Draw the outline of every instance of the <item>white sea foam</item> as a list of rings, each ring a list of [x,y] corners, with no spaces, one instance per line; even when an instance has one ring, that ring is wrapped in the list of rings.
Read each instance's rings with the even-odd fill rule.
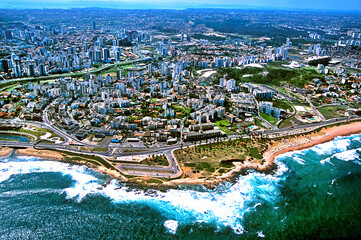
[[[62,165],[62,163],[47,161],[30,161],[28,162],[0,162],[0,170],[1,174],[0,177],[0,183],[6,180],[11,177],[10,176],[18,174],[36,173],[39,172],[59,172],[59,169],[64,169],[65,166]]]
[[[329,157],[327,158],[322,160],[319,162],[323,165],[326,163],[331,163],[331,158]]]
[[[168,220],[164,222],[164,225],[168,230],[171,234],[175,234],[178,228],[178,221],[170,220]]]
[[[174,220],[167,220],[163,225],[170,231],[177,231],[178,225],[187,222],[199,223],[204,222],[216,224],[217,229],[221,226],[226,226],[231,227],[236,234],[241,234],[246,230],[242,227],[244,215],[247,211],[254,211],[262,206],[253,202],[257,196],[257,203],[263,200],[272,202],[278,198],[279,194],[278,182],[282,180],[288,170],[287,166],[282,162],[282,158],[289,156],[295,157],[295,155],[304,154],[303,150],[278,156],[275,161],[278,167],[275,175],[267,175],[251,171],[248,175],[239,177],[236,183],[227,188],[213,191],[179,190],[172,189],[165,192],[139,190],[118,184],[117,180],[113,180],[104,187],[99,179],[98,179],[85,167],[50,161],[37,161],[37,160],[21,162],[11,161],[0,162],[0,182],[7,180],[11,175],[38,172],[60,172],[65,175],[70,175],[74,181],[71,187],[64,189],[67,197],[80,201],[90,194],[99,194],[109,198],[115,203],[142,203],[147,204],[159,210],[166,218]],[[339,138],[329,143],[322,144],[312,148],[316,152],[322,154],[326,152],[334,154],[345,151],[350,144],[350,139]],[[345,159],[351,158],[351,150],[349,157],[343,157]],[[259,231],[260,238],[264,234]],[[301,157],[295,161],[302,161]]]
[[[317,145],[311,148],[310,149],[320,155],[332,154],[334,153],[347,151],[347,149],[351,142],[351,139],[347,138],[341,138],[337,137],[332,141]]]
[[[161,213],[175,221],[189,221],[191,222],[202,221],[216,224],[217,228],[220,226],[226,226],[232,228],[236,234],[241,234],[245,231],[242,225],[242,221],[247,208],[247,204],[253,200],[256,196],[267,201],[274,201],[279,195],[277,183],[281,178],[280,177],[288,168],[280,162],[280,167],[275,175],[267,175],[255,172],[252,172],[245,176],[241,176],[236,183],[226,189],[212,191],[180,190],[172,189],[165,192],[155,191],[144,191],[119,185],[117,180],[113,180],[103,188],[100,179],[98,179],[85,167],[50,161],[29,161],[21,162],[11,161],[0,163],[0,168],[1,176],[0,181],[4,181],[14,174],[38,173],[43,172],[60,172],[65,175],[70,175],[74,181],[71,187],[64,189],[67,197],[80,201],[86,196],[90,194],[99,194],[109,198],[116,203],[132,203],[134,202],[147,204],[161,211]]]
[[[52,161],[11,161],[7,162],[0,162],[0,182],[6,181],[8,179],[13,175],[33,173],[52,172],[59,172],[65,175],[69,175],[75,181],[75,185],[71,188],[65,189],[68,197],[72,197],[79,196],[81,193],[80,199],[86,195],[85,193],[91,184],[95,184],[98,188],[100,186],[96,183],[92,183],[97,180],[95,177],[89,174],[89,169],[83,166],[72,165],[64,163]],[[28,160],[34,158],[25,158],[21,157],[22,160],[26,159]],[[90,191],[87,192],[90,193]]]
[[[258,233],[257,231],[258,237],[262,238],[266,237],[265,236],[262,231],[259,231]]]
[[[305,160],[301,158],[297,157],[293,157],[293,160],[302,165],[304,165],[305,164]]]
[[[351,150],[350,150],[339,153],[334,154],[332,157],[335,157],[340,160],[345,161],[350,161],[355,160],[359,158],[359,153],[357,152],[361,150],[361,149],[353,149]]]

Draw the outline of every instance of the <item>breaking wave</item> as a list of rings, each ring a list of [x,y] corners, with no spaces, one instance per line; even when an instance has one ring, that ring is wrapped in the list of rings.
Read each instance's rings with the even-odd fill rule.
[[[337,138],[333,141],[304,150],[278,156],[275,161],[278,167],[274,174],[264,174],[253,171],[249,171],[247,175],[238,177],[234,184],[219,185],[215,190],[170,189],[165,192],[153,190],[138,189],[112,179],[107,185],[93,171],[86,167],[51,161],[42,161],[35,159],[20,160],[16,158],[0,162],[0,182],[6,181],[13,175],[30,173],[57,172],[71,176],[73,184],[63,190],[67,198],[80,202],[88,196],[94,194],[103,196],[112,200],[114,204],[131,203],[146,204],[159,211],[167,220],[163,224],[168,233],[175,234],[182,224],[196,224],[204,222],[220,227],[231,227],[235,233],[240,234],[245,233],[244,222],[245,214],[263,207],[263,202],[275,202],[281,195],[279,184],[287,177],[288,167],[282,162],[289,157],[301,165],[306,165],[308,160],[302,157],[309,151],[322,155],[324,161],[335,158],[345,161],[354,161],[359,160],[359,149],[348,149],[355,139],[349,138]],[[264,237],[263,231],[259,231],[258,237]]]
[[[99,194],[110,199],[115,203],[131,203],[133,202],[147,204],[159,210],[165,216],[170,218],[173,222],[164,222],[169,232],[175,232],[179,224],[192,222],[193,223],[205,222],[217,225],[217,227],[224,226],[232,228],[234,232],[240,234],[244,232],[242,222],[245,211],[255,211],[260,204],[248,205],[257,198],[257,201],[272,201],[279,193],[277,189],[277,184],[280,180],[279,176],[283,174],[287,169],[285,165],[281,163],[276,174],[272,175],[267,175],[255,172],[251,172],[245,176],[239,177],[237,181],[230,187],[221,186],[217,189],[204,191],[171,189],[165,192],[150,190],[144,190],[132,188],[115,180],[113,180],[104,186],[104,182],[95,176],[94,172],[86,167],[51,161],[42,161],[38,160],[18,161],[14,159],[11,161],[0,162],[1,182],[5,181],[13,175],[22,174],[48,172],[58,172],[72,177],[73,185],[63,190],[66,194],[66,198],[75,200],[80,202],[87,196],[93,194]]]

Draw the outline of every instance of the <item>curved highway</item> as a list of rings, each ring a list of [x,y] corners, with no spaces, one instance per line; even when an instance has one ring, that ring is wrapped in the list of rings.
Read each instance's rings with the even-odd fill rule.
[[[140,148],[129,148],[118,146],[108,146],[109,150],[105,152],[99,152],[77,149],[76,149],[71,145],[61,144],[37,143],[39,144],[10,141],[0,141],[0,146],[16,148],[21,148],[34,147],[37,149],[44,149],[73,152],[80,154],[101,156],[101,157],[114,166],[122,173],[126,175],[145,176],[168,178],[176,178],[182,176],[182,170],[173,153],[174,151],[183,147],[189,147],[199,145],[191,142],[179,143],[173,145],[150,149]],[[293,128],[292,127],[261,132],[264,136],[269,138],[276,137],[281,135],[286,136],[313,131],[318,128],[339,123],[344,123],[353,120],[361,120],[357,115],[353,117],[347,117],[328,120],[318,123],[312,123],[300,125]],[[117,163],[116,157],[142,155],[152,155],[155,154],[164,154],[167,158],[170,165],[166,167],[162,166],[150,166],[142,164],[132,163]],[[221,141],[225,141],[250,137],[246,135],[229,135]],[[74,140],[72,136],[65,134],[59,129],[48,125],[56,133],[63,137]],[[118,149],[139,149],[139,151],[131,153],[115,151]],[[206,141],[202,141],[199,143],[203,145],[216,141],[213,139]],[[90,147],[95,147],[94,145],[90,145]]]

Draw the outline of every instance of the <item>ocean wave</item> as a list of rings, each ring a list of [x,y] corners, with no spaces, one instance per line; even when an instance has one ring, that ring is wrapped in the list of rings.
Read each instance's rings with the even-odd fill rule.
[[[59,172],[65,175],[70,175],[76,183],[87,183],[93,180],[98,180],[93,176],[89,175],[89,170],[87,167],[68,164],[59,162],[51,161],[40,161],[34,160],[36,161],[10,161],[0,162],[0,171],[1,173],[0,178],[0,182],[6,181],[8,179],[13,175],[33,173],[52,172]],[[21,160],[29,160],[35,158],[23,158],[22,156]]]
[[[252,203],[251,212],[262,206],[253,203],[257,197],[257,202],[262,201],[273,201],[280,195],[277,185],[281,178],[280,176],[287,171],[286,165],[280,162],[277,173],[273,175],[268,175],[252,171],[247,176],[240,176],[236,182],[228,188],[222,188],[212,191],[204,191],[171,189],[165,192],[135,189],[123,184],[119,184],[117,180],[112,180],[106,185],[85,167],[63,163],[50,161],[33,161],[23,162],[9,161],[11,162],[0,163],[0,169],[1,173],[0,182],[7,180],[11,175],[31,173],[50,172],[59,172],[65,175],[70,175],[74,183],[69,187],[63,190],[66,194],[66,198],[75,200],[80,202],[87,196],[93,194],[99,194],[112,200],[115,204],[124,203],[139,203],[146,204],[160,211],[164,216],[173,221],[177,221],[177,225],[184,223],[206,222],[214,224],[218,227],[223,226],[232,228],[236,234],[242,234],[245,230],[242,225],[246,210]],[[174,231],[174,224],[172,228],[168,228],[169,231]]]
[[[350,154],[347,152],[354,149],[349,149],[356,146],[353,144],[359,145],[361,138],[359,134],[357,135],[353,135],[345,137],[337,137],[331,141],[317,145],[307,149],[293,151],[282,154],[275,158],[281,162],[288,158],[291,158],[298,163],[303,165],[305,162],[305,156],[310,152],[315,153],[319,156],[325,157],[325,159],[321,160],[321,164],[324,164],[326,162],[330,162],[330,158],[334,156],[338,156],[343,159],[343,153]],[[345,159],[352,158],[351,156],[346,156]]]
[[[301,158],[297,157],[293,157],[293,160],[302,165],[304,165],[305,164],[305,160]]]
[[[330,155],[336,152],[342,152],[347,151],[348,147],[350,146],[351,140],[350,138],[345,138],[337,137],[332,141],[320,144],[317,145],[309,149],[315,152],[319,155]]]
[[[128,202],[142,202],[150,205],[160,210],[164,214],[173,218],[181,223],[185,221],[199,221],[210,222],[232,228],[236,234],[240,234],[244,232],[242,221],[247,208],[247,204],[253,201],[256,196],[262,198],[266,201],[273,201],[278,195],[277,183],[280,177],[253,172],[245,176],[240,177],[236,183],[228,189],[221,191],[215,191],[201,192],[194,190],[180,190],[172,189],[165,192],[156,192],[149,195],[145,192],[131,190],[126,187],[119,188],[117,182],[113,181],[103,189],[98,192],[117,203]]]
[[[357,148],[359,149],[354,149],[332,155],[331,159],[333,159],[335,158],[339,160],[346,161],[351,161],[359,165],[360,165],[360,160],[359,162],[360,156],[360,154],[361,148]]]
[[[164,222],[164,225],[167,230],[168,228],[169,233],[174,234],[176,233],[178,226],[178,221],[170,220],[168,220]]]

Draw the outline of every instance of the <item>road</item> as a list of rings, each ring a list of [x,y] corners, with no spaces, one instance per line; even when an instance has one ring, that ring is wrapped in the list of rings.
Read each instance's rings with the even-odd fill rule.
[[[126,149],[125,147],[119,146],[111,146],[107,152],[96,152],[71,148],[75,146],[63,144],[57,144],[41,143],[34,145],[34,143],[30,143],[6,141],[0,141],[0,146],[18,148],[34,147],[38,149],[45,149],[72,152],[82,154],[95,155],[106,159],[116,165],[116,168],[122,173],[126,175],[145,176],[168,178],[176,178],[182,176],[182,170],[173,153],[174,151],[183,147],[190,147],[200,145],[191,142],[179,143],[173,145],[150,149],[142,148],[131,148],[131,150],[138,149],[142,151],[128,153],[126,152],[119,152],[118,149]],[[360,117],[355,116],[353,117],[347,117],[328,120],[318,123],[312,123],[300,125],[298,126],[280,129],[268,130],[261,132],[264,137],[272,137],[287,136],[303,132],[308,132],[320,127],[322,127],[338,123],[343,123],[352,120],[361,120]],[[109,158],[114,158],[122,156],[147,155],[152,155],[155,154],[164,154],[167,158],[169,162],[169,167],[156,166],[140,165],[131,163],[127,164],[116,164],[116,161],[112,162]],[[223,141],[227,141],[236,139],[250,137],[246,135],[230,135],[223,139]],[[74,138],[66,134],[54,127],[48,126],[58,134],[63,137],[70,139]],[[206,140],[201,142],[202,145],[211,143],[216,141],[212,139],[210,140]]]
[[[306,97],[306,100],[309,104],[318,117],[322,120],[320,121],[324,121],[326,120],[325,118],[319,111],[312,103],[308,97]]]
[[[88,71],[82,71],[70,73],[57,74],[44,76],[35,77],[17,78],[4,80],[0,81],[0,85],[2,85],[8,83],[16,83],[30,81],[41,81],[65,77],[74,77],[83,75],[88,74],[96,74],[100,72],[114,67],[115,66],[126,65],[134,63],[143,61],[143,59],[138,59],[127,61],[114,63],[110,64],[106,64],[100,68],[92,69]]]
[[[137,164],[120,164],[116,165],[116,168],[121,172],[126,175],[130,175],[145,176],[151,177],[172,178],[176,178],[181,176],[182,174],[181,168],[176,159],[173,153],[175,149],[171,149],[173,150],[159,151],[158,150],[157,154],[163,154],[167,157],[169,164],[169,166],[152,166]]]
[[[43,118],[45,126],[49,129],[63,138],[64,138],[64,142],[63,144],[69,143],[71,141],[75,142],[83,146],[92,146],[94,145],[87,144],[80,141],[77,138],[66,133],[60,129],[58,128],[49,121],[47,112],[49,108],[50,105],[49,105],[44,109],[43,114]]]

